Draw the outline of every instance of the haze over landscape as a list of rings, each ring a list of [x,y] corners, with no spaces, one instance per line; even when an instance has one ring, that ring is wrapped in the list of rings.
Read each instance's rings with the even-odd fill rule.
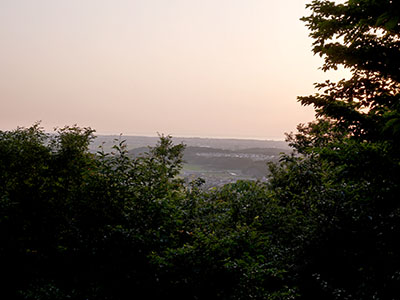
[[[318,70],[322,59],[313,56],[307,30],[299,18],[307,14],[305,7],[307,0],[264,1],[224,0],[190,1],[186,0],[106,1],[2,0],[0,4],[0,35],[2,42],[0,49],[0,130],[8,130],[21,126],[29,126],[40,119],[45,130],[51,131],[54,127],[75,124],[93,127],[99,134],[154,135],[158,132],[180,136],[255,138],[260,139],[284,139],[284,132],[293,131],[298,123],[311,121],[315,115],[311,107],[301,107],[295,96],[313,93],[313,82],[344,77],[343,73],[327,75]]]
[[[400,123],[400,1],[385,0],[71,0],[0,0],[0,265],[3,271],[1,299],[32,300],[70,299],[75,300],[175,299],[276,300],[399,299],[400,291]]]

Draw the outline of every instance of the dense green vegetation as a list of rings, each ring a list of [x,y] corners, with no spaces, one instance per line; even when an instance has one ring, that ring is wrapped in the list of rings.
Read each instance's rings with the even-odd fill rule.
[[[4,288],[13,298],[30,299],[122,299],[127,295],[145,294],[153,298],[169,295],[177,297],[226,298],[245,298],[251,295],[264,297],[267,282],[274,293],[288,293],[283,280],[284,254],[287,250],[277,245],[278,241],[298,238],[294,228],[286,227],[284,223],[296,222],[296,212],[289,209],[286,217],[281,214],[282,208],[271,199],[265,186],[255,182],[238,182],[216,191],[207,193],[198,188],[202,181],[194,182],[188,188],[176,177],[182,163],[183,145],[172,145],[170,138],[161,136],[159,144],[145,155],[133,159],[129,158],[123,144],[116,145],[114,154],[99,153],[95,155],[88,152],[87,147],[93,136],[89,128],[65,127],[54,136],[47,135],[36,125],[30,128],[1,133],[1,202],[2,214],[0,226],[3,240],[0,250],[3,269],[7,275]],[[280,236],[280,229],[286,233]]]
[[[46,135],[39,125],[0,133],[0,264],[2,268],[2,294],[7,299],[154,299],[169,297],[177,299],[398,299],[400,294],[400,208],[398,199],[400,194],[400,152],[399,145],[400,123],[399,79],[400,69],[399,2],[387,0],[349,0],[345,5],[316,0],[309,4],[312,14],[304,19],[315,41],[314,52],[325,57],[324,70],[343,65],[351,70],[352,78],[335,83],[318,84],[319,94],[298,98],[305,105],[315,105],[317,121],[298,127],[298,133],[290,134],[288,138],[295,152],[291,155],[282,156],[279,164],[270,164],[269,183],[241,181],[210,191],[201,190],[202,180],[196,180],[186,187],[177,176],[182,165],[183,145],[173,145],[170,137],[161,136],[159,143],[146,154],[135,158],[129,157],[123,143],[115,145],[113,153],[90,154],[87,147],[94,137],[91,128],[66,127],[58,130],[56,135]]]

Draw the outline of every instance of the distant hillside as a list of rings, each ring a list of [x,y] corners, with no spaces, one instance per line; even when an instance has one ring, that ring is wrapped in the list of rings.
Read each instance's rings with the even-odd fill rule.
[[[187,146],[184,152],[184,158],[185,164],[181,175],[185,178],[203,177],[211,186],[220,185],[229,182],[235,181],[239,179],[264,179],[268,172],[267,165],[268,161],[277,162],[281,153],[288,153],[289,149],[267,148],[254,148],[235,150],[229,150],[217,148],[192,146]],[[133,157],[148,151],[148,147],[140,147],[129,151],[129,154]]]
[[[262,140],[228,139],[194,138],[181,138],[177,137],[172,139],[175,144],[184,143],[186,147],[184,154],[184,163],[181,176],[187,181],[200,177],[206,180],[206,187],[218,186],[241,179],[254,180],[259,179],[264,180],[268,172],[267,161],[277,162],[282,152],[287,153],[291,151],[286,142],[282,141]],[[148,151],[148,146],[155,146],[159,139],[158,137],[131,136],[117,136],[98,136],[90,146],[92,152],[98,151],[100,145],[103,145],[104,151],[109,152],[114,144],[125,140],[129,154],[133,157]]]
[[[206,138],[190,138],[174,137],[172,141],[176,144],[182,143],[188,146],[195,147],[204,147],[228,150],[239,150],[255,148],[265,148],[290,149],[285,141],[263,140],[239,139],[228,139]],[[115,141],[125,140],[128,148],[131,149],[150,146],[154,146],[160,138],[156,137],[136,136],[101,135],[100,135],[90,144],[90,151],[96,152],[99,146],[103,145],[105,152],[110,151]]]
[[[186,163],[195,164],[202,164],[206,165],[209,164],[210,160],[214,158],[223,159],[221,158],[232,159],[236,159],[256,161],[273,161],[278,159],[281,153],[286,153],[291,152],[287,149],[271,148],[253,148],[237,150],[229,150],[217,148],[205,147],[200,147],[186,146],[184,153],[184,158]],[[148,147],[142,147],[129,150],[129,155],[135,156],[148,152]]]

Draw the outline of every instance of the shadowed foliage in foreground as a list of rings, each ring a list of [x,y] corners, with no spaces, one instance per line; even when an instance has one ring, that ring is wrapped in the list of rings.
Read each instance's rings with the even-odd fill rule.
[[[348,80],[318,84],[319,94],[299,98],[302,104],[315,106],[317,118],[314,122],[299,126],[297,133],[287,135],[295,153],[282,156],[279,164],[270,164],[269,183],[239,181],[207,192],[201,188],[202,180],[198,179],[185,186],[177,176],[182,164],[183,145],[173,145],[170,137],[161,136],[158,144],[141,157],[129,158],[123,142],[115,145],[113,153],[90,154],[87,148],[94,135],[90,128],[66,127],[51,136],[45,134],[39,125],[0,133],[0,263],[2,267],[2,294],[10,299],[115,299],[172,297],[178,299],[397,299],[400,292],[400,210],[398,198],[400,191],[400,171],[399,30],[400,10],[398,1],[384,0],[349,0],[344,4],[315,0],[309,6],[312,15],[304,18],[314,40],[314,52],[325,58],[324,70],[343,65],[351,70],[352,77]]]

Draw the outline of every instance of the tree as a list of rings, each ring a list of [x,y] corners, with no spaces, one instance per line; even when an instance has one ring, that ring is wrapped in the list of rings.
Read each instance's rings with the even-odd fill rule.
[[[183,145],[172,145],[170,137],[161,136],[159,144],[144,155],[135,159],[128,158],[123,141],[114,147],[115,154],[100,152],[96,154],[88,152],[88,146],[93,137],[93,129],[74,126],[61,128],[53,135],[49,135],[37,124],[29,128],[18,128],[12,131],[0,131],[0,263],[2,267],[2,296],[11,299],[122,299],[133,292],[137,295],[146,290],[150,298],[157,294],[155,268],[149,256],[153,252],[174,245],[181,220],[178,203],[184,194],[183,182],[177,178],[183,153]]]
[[[312,15],[303,18],[311,32],[310,36],[314,39],[313,48],[314,53],[324,57],[325,62],[322,70],[336,69],[341,65],[350,70],[353,78],[335,83],[329,81],[316,85],[324,93],[306,97],[298,97],[303,105],[314,105],[318,117],[329,118],[335,126],[347,131],[351,136],[362,140],[374,142],[389,142],[393,146],[398,147],[398,139],[400,132],[399,97],[400,87],[399,83],[400,77],[400,2],[390,0],[350,0],[343,4],[336,4],[333,2],[316,0],[307,6],[312,10]]]
[[[288,140],[301,156],[297,158],[284,157],[282,166],[273,172],[270,188],[276,193],[276,197],[287,201],[303,210],[311,208],[316,230],[308,242],[303,245],[303,254],[298,256],[297,269],[298,286],[303,299],[321,298],[326,299],[396,299],[400,292],[400,246],[395,237],[400,234],[400,205],[398,198],[400,191],[400,41],[400,2],[389,0],[350,0],[342,4],[324,0],[314,0],[308,6],[312,15],[303,18],[311,32],[310,36],[314,39],[313,51],[324,58],[323,70],[335,69],[342,66],[350,70],[352,75],[350,79],[337,82],[326,81],[315,85],[319,93],[298,99],[304,105],[313,105],[316,111],[317,120],[307,125],[299,125],[297,134],[289,134]],[[286,179],[297,180],[306,184],[285,184]]]
[[[12,131],[0,132],[0,261],[4,275],[2,295],[10,299],[122,299],[144,295],[151,300],[169,296],[175,299],[292,299],[297,292],[290,272],[297,252],[289,246],[293,241],[300,244],[308,237],[299,234],[309,227],[309,222],[298,208],[283,204],[267,190],[266,185],[260,182],[240,181],[208,192],[201,189],[202,180],[194,181],[188,189],[178,176],[182,161],[184,145],[173,145],[170,136],[161,136],[158,144],[143,155],[133,158],[128,157],[124,141],[119,141],[110,154],[100,151],[96,154],[88,152],[88,146],[93,136],[93,129],[74,126],[58,129],[54,135],[49,135],[37,124],[29,128],[18,128]]]

